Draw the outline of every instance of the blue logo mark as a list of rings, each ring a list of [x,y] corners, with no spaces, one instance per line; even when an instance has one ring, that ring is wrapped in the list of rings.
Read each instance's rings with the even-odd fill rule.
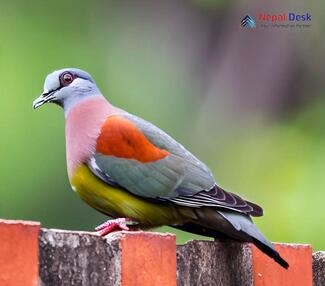
[[[250,15],[246,15],[242,20],[241,22],[241,26],[243,27],[252,28],[256,28],[256,24],[254,20]]]

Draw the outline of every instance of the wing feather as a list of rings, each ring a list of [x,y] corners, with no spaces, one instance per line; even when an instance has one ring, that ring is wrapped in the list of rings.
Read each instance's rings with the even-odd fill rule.
[[[212,189],[208,191],[204,190],[195,194],[191,196],[179,196],[175,198],[169,198],[167,199],[163,198],[163,200],[167,200],[172,202],[178,205],[185,206],[198,207],[208,207],[224,208],[233,210],[245,213],[254,216],[263,216],[263,209],[259,206],[243,199],[237,195],[226,191],[219,187],[220,186],[215,185]]]
[[[108,184],[119,186],[136,195],[159,202],[167,202],[182,206],[197,208],[206,207],[212,207],[232,210],[259,217],[263,212],[260,207],[241,198],[237,195],[226,191],[217,186],[211,172],[208,167],[194,156],[181,145],[161,130],[148,122],[129,114],[123,114],[112,120],[107,118],[97,142],[100,146],[88,165],[93,173]],[[113,143],[118,145],[112,146],[105,146]],[[123,150],[117,149],[119,143]]]

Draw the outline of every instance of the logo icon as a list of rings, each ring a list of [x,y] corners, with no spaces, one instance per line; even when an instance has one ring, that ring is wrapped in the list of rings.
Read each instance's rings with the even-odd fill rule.
[[[256,28],[256,24],[254,20],[250,15],[246,15],[242,20],[241,22],[241,26],[243,27],[252,28]]]

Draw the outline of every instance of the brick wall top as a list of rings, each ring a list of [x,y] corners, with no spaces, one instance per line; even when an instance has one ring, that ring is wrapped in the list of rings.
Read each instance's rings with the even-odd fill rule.
[[[0,220],[0,285],[10,286],[63,285],[121,285],[125,286],[134,285],[214,285],[271,286],[282,285],[325,286],[325,252],[317,252],[312,255],[311,245],[291,244],[276,244],[277,249],[290,265],[289,270],[285,270],[250,244],[231,241],[191,241],[183,245],[176,246],[175,235],[147,232],[122,232],[113,234],[103,238],[88,232],[83,232],[41,229],[39,223],[20,221],[12,221]]]

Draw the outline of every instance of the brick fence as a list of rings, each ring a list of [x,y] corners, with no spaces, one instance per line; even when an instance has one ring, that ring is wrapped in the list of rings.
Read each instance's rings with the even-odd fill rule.
[[[262,253],[250,243],[241,243],[230,241],[191,241],[183,245],[176,246],[176,240],[174,235],[148,232],[119,232],[103,238],[87,232],[78,232],[46,229],[40,228],[40,224],[33,222],[0,220],[0,286],[59,285],[121,285],[125,286],[134,285],[223,285],[246,286],[251,285],[262,286],[291,285],[316,286],[325,285],[325,252],[312,253],[311,245],[293,244],[276,244],[277,249],[290,265],[289,271],[284,269]]]

